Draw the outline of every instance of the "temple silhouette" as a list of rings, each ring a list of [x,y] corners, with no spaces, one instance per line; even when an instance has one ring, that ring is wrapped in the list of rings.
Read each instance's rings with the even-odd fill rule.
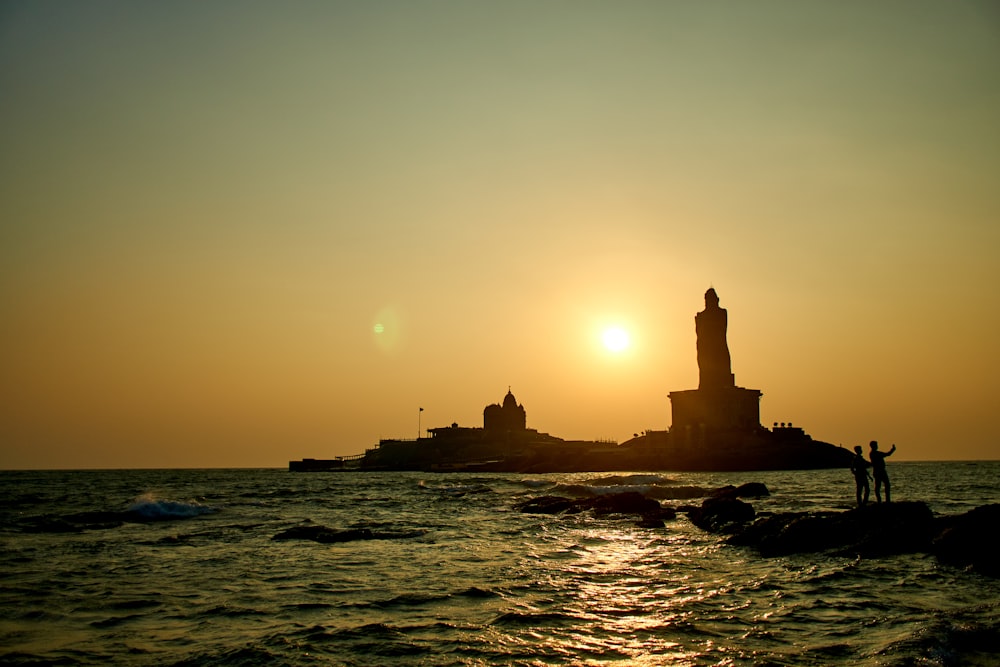
[[[804,430],[785,423],[768,428],[760,425],[760,390],[736,386],[727,340],[728,314],[713,287],[705,293],[705,309],[695,315],[699,388],[669,392],[672,426],[665,431],[646,431],[625,442],[566,440],[527,427],[526,411],[509,389],[502,402],[484,407],[482,427],[461,427],[457,424],[427,430],[428,436],[414,439],[384,439],[363,454],[326,460],[310,459],[289,462],[290,471],[345,470],[386,470],[555,472],[649,470],[708,471],[779,470],[848,467],[852,455],[847,449],[812,439]]]

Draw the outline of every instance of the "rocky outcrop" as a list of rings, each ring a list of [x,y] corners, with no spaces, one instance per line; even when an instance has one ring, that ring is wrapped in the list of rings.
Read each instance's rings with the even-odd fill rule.
[[[516,505],[515,508],[524,513],[543,514],[577,514],[591,510],[595,516],[624,515],[641,517],[636,525],[652,528],[663,527],[664,521],[676,518],[676,513],[672,508],[664,507],[656,500],[634,491],[577,499],[548,495],[530,499]]]
[[[737,532],[746,524],[755,519],[755,510],[751,505],[733,496],[721,495],[706,499],[699,508],[688,508],[688,516],[692,523],[702,529],[710,532],[731,533]]]
[[[538,514],[559,514],[564,512],[577,513],[584,510],[580,505],[580,501],[561,496],[545,495],[536,497],[515,505],[515,509],[523,513]]]
[[[752,520],[745,519],[750,511],[734,503],[746,504],[739,500],[716,497],[705,500],[701,507],[688,512],[692,522],[708,531],[729,534],[726,544],[751,547],[764,556],[780,556],[800,553],[827,552],[848,556],[876,557],[908,553],[931,553],[942,563],[968,568],[992,576],[1000,576],[1000,505],[986,505],[961,515],[936,517],[924,502],[915,501],[875,504],[843,512],[800,512],[771,514]]]
[[[711,495],[719,497],[746,498],[765,497],[771,495],[766,485],[760,482],[751,482],[740,485],[739,487],[729,485],[713,491]]]
[[[665,521],[676,518],[677,511],[687,512],[692,521],[704,529],[715,532],[734,532],[740,526],[754,519],[754,508],[738,498],[769,496],[769,491],[764,484],[754,482],[735,487],[731,485],[715,489],[689,486],[665,488],[679,488],[683,491],[675,496],[667,494],[671,499],[684,499],[709,496],[700,507],[686,505],[676,509],[661,505],[659,501],[636,491],[630,491],[594,496],[580,499],[551,495],[539,496],[517,504],[515,508],[524,513],[547,514],[576,514],[591,510],[596,516],[629,515],[640,517],[636,524],[641,527],[651,528],[662,527]],[[649,493],[664,498],[663,487],[656,487]]]
[[[321,543],[339,543],[366,540],[404,539],[422,536],[427,531],[403,531],[399,532],[379,531],[373,531],[368,528],[355,528],[338,530],[319,525],[304,525],[290,528],[275,535],[270,539],[277,541],[288,540],[306,540]]]
[[[928,506],[922,502],[911,501],[871,505],[845,512],[781,513],[763,517],[734,534],[726,541],[730,544],[753,547],[762,554],[768,556],[829,550],[866,556],[874,556],[925,551],[929,548],[934,530],[934,517]]]
[[[372,531],[366,528],[358,529],[336,530],[321,526],[296,526],[273,536],[272,540],[278,541],[283,540],[306,540],[324,543],[335,543],[375,539]]]
[[[951,517],[944,517],[939,520],[940,529],[931,542],[931,551],[941,562],[962,567],[968,567],[981,573],[996,577],[1000,575],[1000,504],[992,504],[976,508],[964,514]]]

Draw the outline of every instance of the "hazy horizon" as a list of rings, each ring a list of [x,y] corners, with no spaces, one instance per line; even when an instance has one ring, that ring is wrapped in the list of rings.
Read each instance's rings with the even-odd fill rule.
[[[614,439],[671,426],[668,392],[698,387],[694,319],[712,285],[729,315],[728,342],[737,386],[762,390],[761,423],[791,422],[818,440],[850,447],[873,440],[899,447],[891,461],[999,459],[1000,331],[1000,11],[990,2],[762,3],[560,2],[203,3],[183,1],[164,4],[4,2],[0,8],[0,469],[281,468],[291,459],[359,454],[383,438],[413,438],[419,427],[482,426],[482,410],[512,389],[532,428],[566,439]]]

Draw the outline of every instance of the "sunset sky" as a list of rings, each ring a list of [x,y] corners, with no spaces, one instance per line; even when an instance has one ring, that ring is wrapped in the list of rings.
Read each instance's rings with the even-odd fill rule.
[[[994,2],[451,2],[1,2],[0,7],[0,468],[286,466],[288,459],[360,453],[383,437],[416,437],[418,427],[482,426],[482,409],[512,389],[533,428],[565,438],[626,440],[638,431],[670,427],[669,391],[697,388],[694,317],[711,285],[729,312],[729,343],[737,385],[762,390],[761,422],[792,422],[819,440],[851,446],[874,439],[899,446],[895,460],[1000,459],[1000,11]],[[628,333],[628,346],[615,351],[602,340],[611,326]]]

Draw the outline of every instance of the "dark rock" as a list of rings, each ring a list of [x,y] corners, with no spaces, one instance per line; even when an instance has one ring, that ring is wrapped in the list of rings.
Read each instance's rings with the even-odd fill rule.
[[[475,586],[472,586],[456,594],[457,596],[471,598],[481,598],[483,599],[500,597],[500,594],[488,589],[482,589]]]
[[[929,548],[934,534],[935,524],[934,515],[926,503],[919,501],[904,501],[900,502],[874,504],[848,511],[845,516],[846,521],[854,521],[857,527],[858,539],[854,545],[848,547],[850,552],[866,556],[874,556],[905,553],[926,552]]]
[[[676,519],[677,512],[673,508],[667,507],[660,507],[660,508],[649,511],[642,514],[640,520],[636,522],[637,527],[650,528],[664,528],[665,522]]]
[[[830,520],[833,513],[808,513],[800,512],[775,514],[759,519],[732,536],[727,540],[729,544],[754,547],[764,555],[782,555],[791,553],[819,551],[838,545],[843,536],[833,534],[834,523]]]
[[[697,498],[702,498],[713,494],[716,491],[697,486],[685,485],[683,486],[664,486],[656,487],[649,493],[660,499],[671,500],[677,500]]]
[[[658,501],[648,498],[637,492],[629,491],[629,492],[605,495],[584,501],[597,515],[616,514],[637,514],[641,515],[656,512],[662,509]]]
[[[677,510],[671,507],[665,507],[661,506],[659,510],[656,513],[663,521],[676,519],[677,514]]]
[[[733,497],[725,496],[715,496],[705,500],[700,507],[688,512],[689,519],[698,527],[711,532],[733,533],[738,531],[742,526],[755,518],[755,511],[751,505]]]
[[[81,525],[120,525],[125,521],[131,520],[132,516],[130,512],[107,511],[86,511],[64,516],[63,518],[68,522]]]
[[[739,486],[736,490],[736,497],[740,498],[761,497],[766,497],[771,495],[766,485],[760,482],[750,482]]]
[[[29,533],[79,533],[84,530],[79,526],[68,522],[60,518],[41,518],[25,526],[22,531]]]
[[[745,527],[727,540],[729,544],[754,547],[763,555],[769,556],[834,550],[843,554],[873,556],[926,551],[934,531],[934,517],[928,506],[921,502],[902,502],[871,505],[845,512],[795,513],[781,513],[764,517]]]
[[[978,572],[992,576],[1000,576],[1000,508],[1000,504],[992,504],[976,508],[964,514],[940,520],[939,526],[941,529],[932,542],[930,550],[940,562],[961,567],[970,567]]]
[[[743,498],[764,497],[771,495],[765,484],[758,482],[751,482],[743,484],[738,487],[732,485],[728,485],[715,490],[709,494],[712,497]]]
[[[39,533],[68,533],[81,532],[85,530],[93,530],[117,528],[127,521],[129,516],[127,512],[93,511],[95,512],[82,512],[59,517],[39,517],[30,522],[22,529],[26,532]]]
[[[575,514],[589,510],[593,511],[596,516],[606,516],[618,514],[641,516],[643,522],[649,526],[663,526],[663,521],[676,518],[676,512],[671,508],[665,508],[656,500],[634,491],[603,495],[579,499],[572,499],[560,496],[541,496],[516,504],[515,508],[524,513],[547,514]]]
[[[273,536],[271,540],[289,540],[293,539],[308,540],[323,543],[334,543],[375,539],[375,536],[370,529],[365,528],[342,530],[336,530],[321,526],[297,526],[284,531]]]
[[[572,507],[576,501],[569,498],[558,496],[539,496],[519,504],[514,507],[523,513],[544,514],[557,514],[566,511]]]
[[[385,540],[406,539],[423,536],[428,532],[422,529],[405,531],[373,531],[366,527],[337,530],[317,525],[301,525],[286,530],[273,536],[271,540],[290,540],[294,539],[315,541],[321,543],[338,543],[365,540]]]

